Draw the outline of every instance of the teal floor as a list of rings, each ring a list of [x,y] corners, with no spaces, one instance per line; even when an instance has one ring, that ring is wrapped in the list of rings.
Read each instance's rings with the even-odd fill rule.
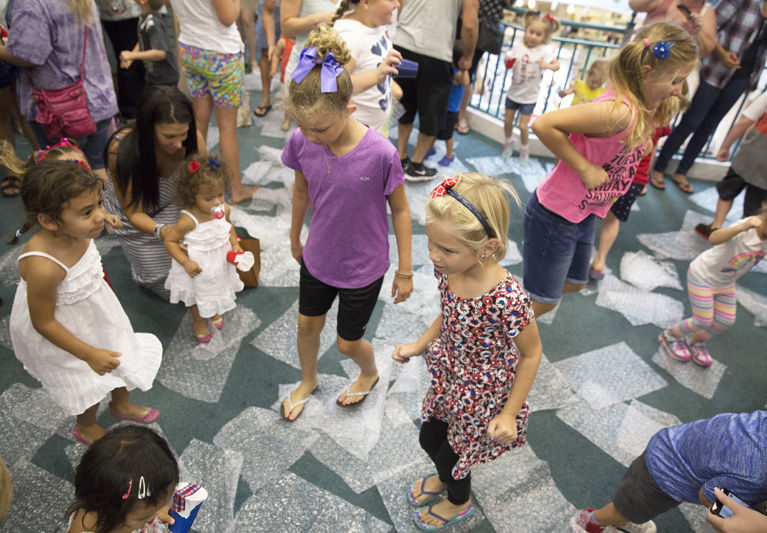
[[[407,305],[392,306],[385,287],[367,332],[376,350],[382,381],[361,409],[348,412],[334,406],[334,400],[356,372],[332,345],[334,322],[329,318],[322,346],[320,388],[296,425],[281,421],[276,405],[300,378],[295,351],[297,267],[290,257],[288,238],[291,176],[278,161],[285,137],[279,128],[282,113],[276,109],[238,132],[244,178],[263,186],[253,203],[233,209],[234,223],[262,241],[262,286],[241,293],[224,329],[206,349],[195,346],[185,308],[164,303],[131,282],[128,264],[115,239],[99,238],[104,266],[136,330],[157,334],[165,348],[163,364],[152,391],[134,394],[138,401],[163,412],[154,427],[165,435],[181,462],[184,479],[201,483],[212,495],[197,520],[197,532],[302,531],[412,531],[411,510],[403,495],[408,482],[431,471],[417,440],[419,403],[429,382],[421,360],[400,368],[389,359],[394,344],[414,340],[439,311],[425,245],[423,207],[432,184],[406,185],[413,218],[416,289]],[[628,463],[641,452],[650,436],[661,427],[727,412],[751,411],[765,407],[767,329],[754,325],[767,323],[767,269],[751,273],[741,279],[737,324],[708,344],[717,364],[708,371],[668,360],[657,351],[660,326],[689,313],[684,278],[689,260],[707,245],[690,231],[691,224],[709,218],[716,198],[712,183],[692,179],[697,194],[690,197],[671,185],[664,193],[651,188],[622,230],[607,262],[612,275],[580,293],[566,296],[557,310],[542,319],[539,327],[546,356],[530,399],[529,445],[473,472],[473,486],[477,515],[452,531],[544,532],[565,530],[574,510],[602,505],[609,501]],[[71,438],[72,418],[65,418],[13,356],[7,329],[17,276],[15,262],[20,247],[0,244],[0,355],[0,454],[11,467],[16,494],[9,520],[0,532],[55,531],[72,494],[74,466],[85,449]],[[525,200],[553,162],[534,158],[526,168],[500,157],[500,145],[474,133],[456,137],[457,158],[451,169],[483,170],[511,181]],[[684,506],[656,518],[661,532],[705,531],[702,506]],[[20,199],[1,199],[0,221],[7,235],[23,221]],[[509,236],[522,251],[522,212],[515,208]],[[516,275],[522,277],[521,259],[512,252],[503,263]],[[116,423],[103,411],[98,418],[105,425]],[[444,152],[439,142],[433,165]],[[261,94],[252,92],[253,109]],[[210,143],[216,152],[215,128]],[[20,152],[30,150],[19,140]]]

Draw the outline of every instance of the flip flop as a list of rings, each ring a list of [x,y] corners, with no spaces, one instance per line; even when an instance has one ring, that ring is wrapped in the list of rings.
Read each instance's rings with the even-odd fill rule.
[[[441,495],[441,494],[445,489],[437,491],[428,491],[423,488],[427,479],[437,475],[437,471],[430,474],[420,479],[421,483],[421,494],[430,496],[427,499],[420,503],[417,502],[413,492],[416,484],[419,480],[414,481],[409,487],[407,494],[408,503],[415,507],[421,507],[426,505]]]
[[[350,392],[350,386],[346,388],[343,392],[347,397],[362,397],[362,400],[351,404],[343,404],[338,398],[336,403],[341,407],[346,408],[352,408],[361,405],[370,393],[375,387],[379,381],[380,378],[376,378],[375,382],[373,384],[367,391],[354,393]]]
[[[672,174],[670,179],[674,182],[681,191],[687,194],[693,194],[694,190],[692,184],[690,184],[684,176],[682,180],[676,180]]]
[[[286,399],[288,403],[289,410],[286,413],[283,401],[281,409],[283,419],[288,422],[295,422],[300,417],[304,410],[299,411],[295,418],[291,420],[289,417],[293,410],[303,405],[308,402],[312,395],[319,387],[315,387],[310,394],[310,395],[294,404],[291,398],[293,390],[289,393]]]
[[[259,105],[253,112],[253,114],[257,117],[263,117],[267,115],[272,108],[272,105],[264,106]]]
[[[455,130],[458,133],[462,135],[466,135],[470,132],[470,128],[468,124],[464,121],[465,122],[460,122],[456,123]]]
[[[471,505],[461,512],[449,519],[447,519],[433,512],[433,504],[426,507],[428,514],[442,521],[444,523],[439,526],[434,526],[423,521],[420,516],[420,512],[424,507],[419,508],[414,514],[415,525],[422,531],[438,531],[455,524],[470,517],[474,514],[474,509]]]
[[[113,407],[113,403],[109,401],[109,411],[111,416],[116,419],[142,424],[149,424],[157,420],[160,416],[160,412],[156,409],[150,408],[147,413],[139,417],[133,417],[122,415]]]
[[[6,176],[2,181],[0,185],[0,193],[3,197],[10,198],[18,196],[20,194],[20,190],[21,182],[19,178],[15,176]]]
[[[663,178],[662,178],[658,181],[655,180],[651,174],[651,177],[649,181],[650,185],[659,190],[665,190],[665,182]]]

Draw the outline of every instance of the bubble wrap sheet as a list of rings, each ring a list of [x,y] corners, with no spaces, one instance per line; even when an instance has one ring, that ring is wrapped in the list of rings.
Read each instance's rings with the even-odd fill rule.
[[[673,259],[689,261],[693,259],[711,246],[708,243],[690,231],[674,231],[654,234],[640,234],[636,236],[639,242],[651,250],[658,257],[662,259]]]
[[[677,417],[649,406],[633,399],[630,404],[619,403],[596,409],[583,402],[572,404],[557,411],[557,417],[581,434],[624,466],[628,466],[635,458],[641,454],[650,438],[660,429],[682,423]]]
[[[13,485],[13,498],[8,518],[0,532],[6,533],[37,532],[47,532],[55,530],[65,522],[62,518],[63,512],[70,503],[74,493],[73,485],[29,462],[22,460],[13,465],[9,464]]]
[[[208,128],[206,142],[207,150],[212,153],[217,146],[218,146],[220,138],[220,134],[218,126],[209,125]]]
[[[683,502],[679,506],[678,508],[690,525],[692,531],[696,533],[716,533],[716,531],[711,524],[708,523],[705,518],[706,514],[706,509],[699,504]]]
[[[634,326],[653,324],[661,328],[668,328],[683,319],[684,307],[682,302],[668,296],[654,293],[636,288],[610,275],[598,283],[599,291],[596,301],[596,305],[619,312]]]
[[[543,354],[536,377],[527,399],[531,412],[550,409],[556,409],[577,401],[577,397],[566,380],[562,375],[549,361]]]
[[[620,264],[620,275],[622,280],[642,290],[650,292],[658,287],[665,287],[683,290],[677,271],[673,263],[656,261],[653,257],[642,251],[628,252],[622,256]]]
[[[715,359],[710,367],[704,368],[691,361],[685,362],[681,362],[672,358],[662,350],[658,350],[653,357],[652,361],[665,370],[682,386],[709,400],[713,398],[720,382],[727,368],[726,365]]]
[[[758,327],[763,327],[767,326],[767,295],[757,293],[740,285],[736,285],[736,293],[737,301],[751,313],[754,317],[754,325]]]
[[[298,314],[298,301],[296,301],[284,314],[267,327],[251,341],[252,345],[272,357],[300,370],[297,348],[297,341],[296,337]],[[335,344],[336,339],[337,315],[338,304],[336,300],[326,316],[326,322],[320,337],[320,347],[318,355],[318,359]]]
[[[225,533],[234,533],[234,505],[238,481],[243,464],[243,454],[230,449],[222,449],[193,438],[179,458],[181,475],[179,479],[199,484],[208,491],[208,498],[204,503],[194,523],[194,529],[201,532],[210,531]]]
[[[384,533],[390,530],[389,525],[339,497],[316,486],[290,472],[286,472],[265,486],[264,490],[246,500],[237,514],[235,528],[236,532],[262,532],[266,533],[296,531],[315,533],[335,533],[339,532],[360,533]]]
[[[4,286],[9,287],[17,284],[20,278],[18,271],[17,264],[18,258],[21,253],[22,245],[15,245],[0,256],[0,282]]]
[[[242,455],[241,476],[253,493],[257,493],[275,479],[283,475],[285,471],[303,455],[308,446],[317,436],[296,426],[297,422],[291,425],[282,420],[281,416],[270,410],[254,407],[249,407],[222,427],[213,439],[213,443],[218,447],[236,452]],[[309,407],[312,401],[305,405]]]
[[[553,365],[565,378],[576,393],[593,409],[597,409],[642,396],[666,386],[667,382],[657,374],[624,342],[615,344],[557,362]]]
[[[467,158],[466,162],[472,165],[476,171],[491,177],[495,177],[510,173],[520,168],[515,158],[504,159],[500,154],[496,156],[485,156],[481,157]],[[515,173],[520,174],[520,172]]]
[[[238,305],[235,309],[223,315],[225,322],[222,330],[218,330],[209,325],[209,329],[213,332],[213,339],[207,344],[198,343],[193,334],[191,314],[186,314],[163,356],[163,363],[158,373],[157,380],[167,387],[186,397],[211,403],[218,402],[228,377],[234,360],[243,337],[260,325],[260,320],[251,310]]]
[[[104,232],[101,236],[94,240],[98,250],[102,258],[108,254],[112,249],[121,247],[120,243],[116,236],[111,236]]]
[[[719,197],[716,187],[709,187],[704,190],[692,194],[689,198],[689,200],[714,214]],[[743,216],[743,203],[739,197],[733,204],[727,216],[726,225],[730,222],[740,220]],[[714,219],[709,216],[707,223],[709,223]]]
[[[420,531],[415,525],[413,518],[416,508],[410,505],[407,499],[407,492],[412,482],[434,473],[435,468],[424,452],[416,445],[411,448],[412,455],[420,459],[416,464],[400,472],[395,476],[378,483],[378,490],[388,511],[396,532],[401,533],[415,533]],[[473,516],[449,528],[450,533],[466,533],[473,530],[484,520],[485,516],[479,506],[474,506],[475,512]]]
[[[569,519],[576,511],[575,507],[569,503],[557,488],[552,478],[548,465],[536,457],[529,445],[505,453],[496,460],[472,469],[472,489],[485,514],[497,532],[569,532]]]
[[[425,359],[421,356],[411,358],[407,364],[396,364],[393,369],[392,377],[393,383],[388,393],[389,398],[395,398],[404,409],[411,419],[420,419],[422,403],[425,396],[431,383],[430,374],[426,368]]]
[[[530,194],[536,189],[538,185],[549,173],[553,166],[549,164],[545,164],[541,161],[535,158],[531,158],[526,166],[520,166],[513,171],[521,176],[525,188]]]

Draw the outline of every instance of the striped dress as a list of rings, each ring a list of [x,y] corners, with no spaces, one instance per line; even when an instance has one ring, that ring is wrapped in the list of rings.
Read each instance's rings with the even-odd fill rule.
[[[108,179],[105,197],[105,207],[108,213],[118,214],[122,221],[123,227],[114,231],[122,246],[123,250],[131,265],[132,278],[137,284],[154,292],[167,300],[169,296],[169,292],[164,285],[171,266],[171,258],[162,241],[154,236],[141,232],[130,224],[117,198],[112,179]],[[176,223],[180,215],[181,207],[174,202],[175,186],[175,180],[172,176],[168,178],[159,178],[159,202],[155,208],[143,211],[157,223],[172,225]]]

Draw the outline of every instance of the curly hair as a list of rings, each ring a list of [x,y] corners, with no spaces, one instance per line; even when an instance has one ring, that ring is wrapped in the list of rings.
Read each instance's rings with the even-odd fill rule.
[[[337,91],[325,93],[321,92],[321,65],[317,64],[307,75],[300,84],[291,79],[289,89],[289,95],[286,108],[299,121],[317,112],[332,112],[341,113],[345,111],[352,96],[353,88],[350,75],[345,69],[337,77]],[[342,37],[334,30],[325,25],[319,25],[309,36],[305,45],[305,49],[316,46],[319,61],[323,60],[328,53],[332,53],[338,63],[342,66],[347,64],[352,57]]]
[[[176,199],[180,205],[187,206],[192,206],[195,202],[195,198],[203,184],[219,182],[223,183],[225,187],[228,185],[230,176],[226,166],[221,159],[212,155],[194,155],[187,158],[179,170],[176,180]]]

